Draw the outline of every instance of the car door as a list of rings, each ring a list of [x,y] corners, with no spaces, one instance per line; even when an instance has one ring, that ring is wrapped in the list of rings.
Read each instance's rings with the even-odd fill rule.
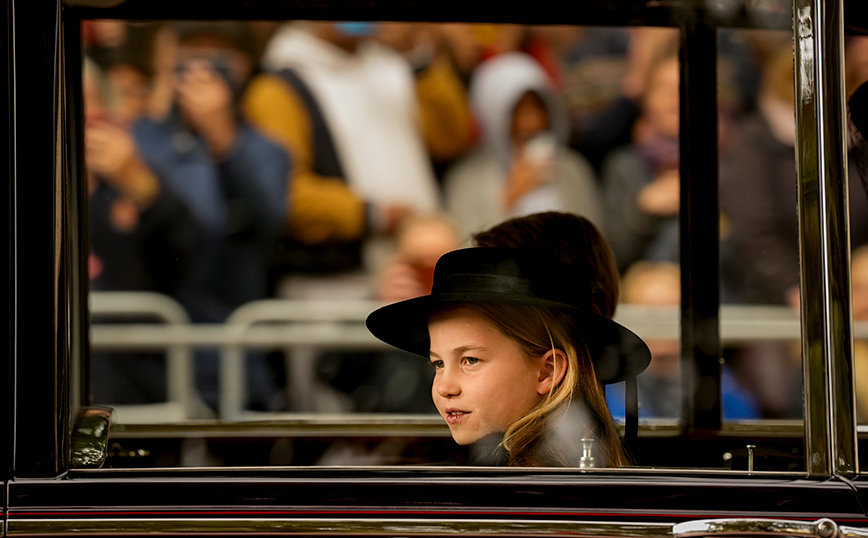
[[[788,26],[791,12],[788,3],[738,4],[737,11],[686,2],[648,4],[623,0],[566,6],[551,2],[530,5],[461,5],[452,1],[359,4],[354,2],[312,3],[250,2],[216,5],[198,2],[53,3],[11,0],[9,18],[11,139],[9,247],[10,287],[10,397],[4,402],[9,466],[4,502],[6,536],[123,535],[240,535],[440,536],[465,533],[510,536],[567,535],[686,538],[717,535],[862,536],[866,525],[865,489],[859,477],[852,380],[848,253],[837,246],[847,242],[846,198],[843,186],[843,101],[832,97],[840,91],[844,12],[842,2],[795,2],[802,266],[802,323],[806,406],[804,423],[744,426],[721,424],[717,189],[697,177],[717,177],[715,82],[716,20],[728,13],[727,24]],[[204,18],[449,20],[677,26],[680,30],[682,91],[681,236],[683,283],[681,338],[685,372],[685,416],[672,428],[641,427],[636,447],[652,454],[645,465],[615,469],[539,469],[417,465],[319,467],[315,466],[170,468],[157,465],[96,468],[103,460],[82,458],[88,446],[104,456],[148,453],[132,427],[108,433],[109,412],[87,409],[88,322],[85,193],[82,140],[80,21],[90,19]],[[296,423],[190,424],[162,430],[161,437],[244,439],[285,435]],[[437,444],[444,431],[422,421],[412,435]],[[700,397],[709,383],[718,390],[716,399]],[[331,432],[308,435],[335,438]]]

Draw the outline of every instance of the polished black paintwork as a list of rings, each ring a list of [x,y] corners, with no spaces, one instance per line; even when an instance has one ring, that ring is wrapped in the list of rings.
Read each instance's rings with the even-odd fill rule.
[[[681,302],[682,385],[684,390],[683,420],[688,438],[720,429],[722,412],[720,396],[721,367],[719,361],[721,350],[719,332],[720,282],[718,196],[717,91],[716,63],[707,60],[717,57],[717,31],[697,20],[686,21],[681,31],[680,78],[680,98],[682,102],[680,124],[690,127],[687,135],[680,137],[681,200],[683,205],[680,212]]]
[[[2,349],[0,349],[0,377],[7,381],[0,382],[0,453],[0,484],[8,479],[11,472],[12,434],[12,385],[9,381],[13,379],[13,304],[11,299],[14,293],[13,266],[13,225],[12,200],[13,180],[12,111],[13,107],[11,87],[13,69],[11,39],[12,32],[11,15],[12,2],[6,2],[3,11],[3,20],[0,24],[0,54],[2,54],[5,74],[5,83],[0,86],[0,102],[4,103],[0,108],[0,171],[7,178],[0,192],[0,221],[3,232],[0,238],[3,259],[0,265],[0,280],[3,284],[3,308],[0,317],[2,325]]]
[[[64,234],[64,255],[67,265],[62,272],[65,276],[67,296],[74,314],[69,321],[68,363],[69,367],[69,405],[71,409],[90,404],[90,376],[81,376],[81,372],[89,372],[89,350],[88,339],[90,318],[86,296],[88,292],[88,276],[87,255],[89,251],[87,230],[83,223],[87,223],[88,203],[83,145],[84,135],[84,119],[82,71],[79,67],[82,63],[83,49],[80,24],[65,23],[62,27],[63,64],[65,68],[62,80],[65,98],[64,131],[68,135],[65,139],[65,200],[64,209],[68,225]]]
[[[107,12],[111,17],[136,19],[159,18],[180,18],[203,19],[240,18],[350,20],[380,20],[502,22],[619,25],[634,25],[669,26],[699,10],[705,17],[727,23],[736,23],[746,19],[745,10],[723,13],[705,10],[703,0],[679,0],[664,2],[650,2],[631,0],[584,1],[567,6],[556,0],[543,0],[529,4],[485,1],[469,3],[458,0],[435,0],[424,2],[401,0],[344,0],[325,2],[314,0],[283,2],[279,0],[244,0],[227,4],[217,4],[201,0],[189,0],[182,3],[169,0],[128,0],[110,9],[85,7],[97,3],[105,5],[107,1],[72,0],[69,4],[85,4],[76,6],[76,10],[84,18],[102,17]],[[762,7],[761,13],[771,25],[786,29],[791,9],[785,0],[773,0],[770,7]]]
[[[16,2],[14,6],[14,107],[15,217],[15,297],[14,301],[15,383],[15,407],[13,475],[18,476],[56,476],[63,473],[67,466],[66,448],[68,427],[66,362],[68,356],[64,307],[66,282],[59,272],[58,261],[62,240],[58,235],[59,215],[63,194],[55,191],[55,155],[63,149],[55,144],[57,129],[55,118],[59,87],[57,70],[59,7],[47,1]]]
[[[627,521],[677,521],[715,517],[769,517],[810,520],[825,516],[853,526],[867,526],[868,483],[841,479],[813,480],[782,475],[704,474],[653,472],[631,472],[580,474],[575,471],[421,469],[279,469],[68,472],[69,409],[85,399],[70,390],[69,363],[86,356],[85,275],[82,252],[86,252],[85,198],[80,180],[81,106],[77,25],[79,17],[156,18],[316,18],[329,19],[484,20],[558,23],[680,25],[699,1],[582,3],[567,7],[554,0],[535,2],[532,14],[524,4],[480,2],[472,5],[458,0],[319,1],[249,0],[224,4],[197,0],[131,0],[114,9],[60,7],[49,0],[8,0],[7,24],[14,25],[14,43],[7,28],[2,44],[9,54],[6,101],[12,108],[0,121],[8,137],[14,121],[14,146],[6,139],[10,163],[3,207],[15,215],[5,218],[7,305],[7,346],[0,364],[10,374],[4,388],[11,393],[1,401],[3,478],[11,478],[3,504],[10,519],[119,517],[298,517],[348,516],[380,517],[421,516],[451,519],[480,516]],[[710,357],[716,346],[716,297],[703,294],[709,275],[688,283],[689,346]],[[713,87],[709,73],[690,55],[709,52],[715,17],[706,12],[691,23],[700,33],[685,35],[687,91]],[[714,126],[708,94],[688,115],[692,135],[713,133],[702,145],[688,145],[687,178],[709,173]],[[687,220],[692,248],[716,246],[717,219]],[[787,27],[792,17],[785,1],[764,3],[769,26]],[[699,430],[715,428],[715,405],[697,410],[689,423]],[[866,9],[853,1],[848,3],[848,26],[857,31],[865,27]],[[689,203],[716,205],[714,188],[688,189]],[[61,113],[69,147],[55,145],[55,107],[61,102]],[[55,189],[55,155],[64,149],[68,158]],[[742,11],[730,18],[735,25],[747,17]],[[62,48],[67,71],[58,71]],[[61,88],[66,88],[65,102],[58,99]]]
[[[583,475],[567,472],[433,470],[416,468],[404,470],[244,470],[207,473],[104,473],[102,477],[89,474],[58,482],[18,481],[10,486],[9,518],[82,517],[294,517],[353,516],[366,517],[419,517],[468,518],[494,515],[506,518],[540,518],[633,521],[679,521],[717,517],[772,517],[807,520],[828,517],[854,525],[867,523],[864,509],[850,484],[836,479],[819,482],[789,478],[674,476],[623,473]]]
[[[566,5],[558,0],[540,0],[532,4],[483,1],[469,3],[461,0],[430,0],[423,2],[408,0],[334,0],[327,2],[315,0],[297,0],[290,2],[279,0],[240,0],[229,3],[216,3],[205,0],[187,0],[180,2],[169,0],[64,0],[64,4],[73,7],[76,15],[83,18],[172,19],[245,19],[378,20],[456,22],[517,22],[525,24],[568,24],[614,26],[677,26],[699,14],[700,21],[711,26],[754,27],[787,30],[792,28],[792,2],[788,0],[736,0],[732,1],[680,0],[653,1],[643,0],[583,0]],[[860,0],[845,0],[847,16],[845,29],[852,33],[868,33],[868,7]]]

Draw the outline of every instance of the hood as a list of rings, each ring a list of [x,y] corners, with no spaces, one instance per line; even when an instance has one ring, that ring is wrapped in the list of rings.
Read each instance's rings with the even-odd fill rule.
[[[270,40],[261,60],[262,65],[265,70],[275,72],[288,67],[303,71],[311,68],[315,69],[338,70],[353,69],[372,48],[382,47],[372,40],[363,40],[356,53],[349,52],[315,36],[310,25],[303,21],[296,21],[282,25]]]
[[[475,73],[470,86],[470,100],[474,115],[481,131],[483,145],[495,154],[499,162],[507,167],[511,159],[511,150],[510,131],[512,112],[519,99],[527,92],[532,91],[538,94],[545,104],[549,114],[551,130],[561,144],[566,144],[569,128],[565,106],[560,96],[555,90],[553,84],[540,65],[531,57],[523,53],[506,53],[494,57],[481,64]]]

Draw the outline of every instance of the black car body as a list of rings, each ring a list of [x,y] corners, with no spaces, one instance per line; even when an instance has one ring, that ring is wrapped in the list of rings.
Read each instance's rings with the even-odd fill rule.
[[[2,30],[6,75],[2,121],[7,181],[3,195],[4,221],[5,343],[0,363],[6,378],[0,414],[4,534],[10,536],[266,535],[437,536],[454,534],[664,537],[727,535],[864,536],[868,528],[868,487],[860,474],[854,404],[848,251],[844,165],[844,105],[841,90],[842,43],[845,32],[862,32],[868,25],[868,10],[858,1],[821,0],[718,2],[693,0],[507,4],[430,1],[244,1],[229,3],[130,0],[112,6],[96,1],[7,0]],[[86,433],[76,417],[87,402],[79,365],[88,363],[88,329],[82,141],[80,20],[88,18],[298,19],[476,21],[671,26],[681,29],[682,99],[682,266],[683,270],[682,343],[688,386],[701,377],[720,384],[717,189],[696,178],[717,175],[714,53],[716,31],[722,26],[795,27],[802,268],[802,318],[806,414],[805,425],[721,425],[720,400],[701,406],[687,390],[681,426],[641,431],[636,451],[655,464],[619,469],[531,469],[442,467],[102,469],[77,469],[82,453],[72,442]],[[251,438],[281,426],[245,425],[200,430],[200,436]],[[88,428],[105,426],[98,411]],[[722,456],[728,452],[730,469],[724,469]],[[755,462],[747,446],[757,446]]]

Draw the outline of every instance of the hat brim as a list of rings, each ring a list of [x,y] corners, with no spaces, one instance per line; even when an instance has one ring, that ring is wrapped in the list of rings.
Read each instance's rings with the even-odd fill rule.
[[[509,302],[513,304],[523,304],[555,308],[571,316],[578,321],[577,326],[582,327],[581,336],[595,364],[597,379],[604,384],[612,384],[636,376],[647,367],[651,359],[650,351],[644,341],[631,331],[613,320],[560,303],[534,298],[513,297]],[[427,359],[430,351],[430,342],[428,330],[428,320],[433,313],[447,306],[463,303],[503,303],[503,297],[482,292],[474,293],[428,295],[384,306],[371,313],[366,320],[367,327],[374,336],[395,347]]]

